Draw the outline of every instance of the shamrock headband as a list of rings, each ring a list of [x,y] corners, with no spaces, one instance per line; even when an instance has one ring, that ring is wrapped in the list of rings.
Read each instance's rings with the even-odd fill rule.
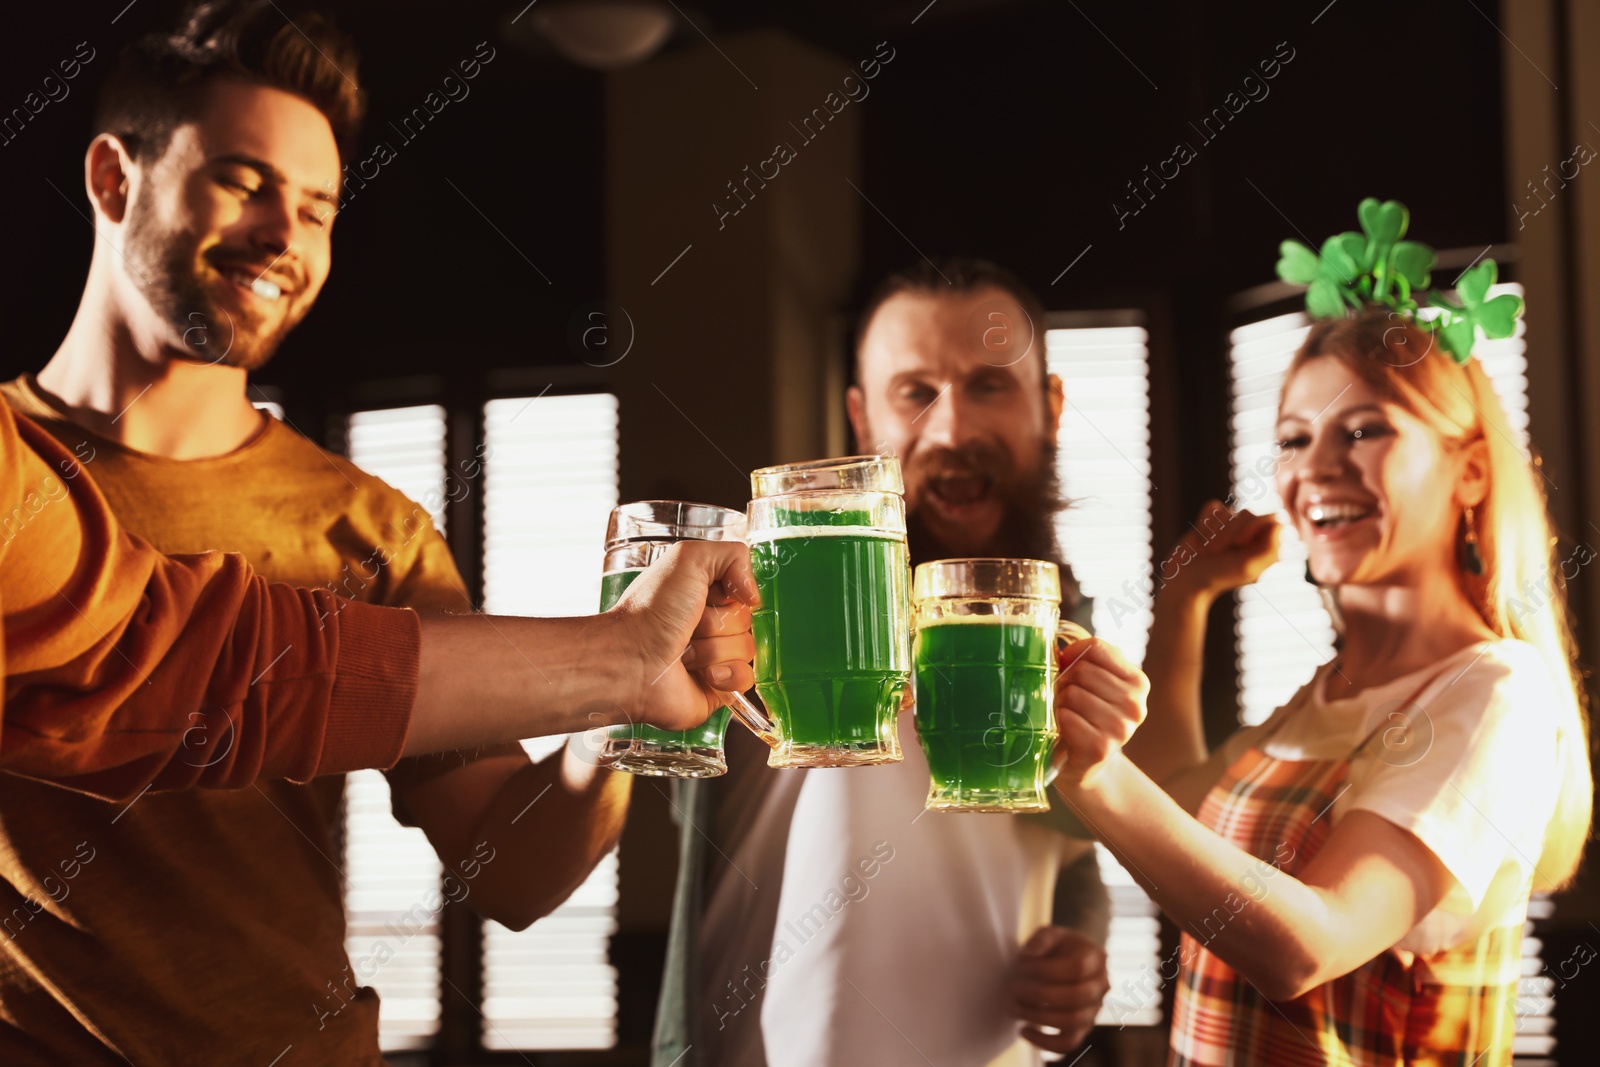
[[[1409,212],[1402,203],[1368,198],[1359,203],[1358,212],[1362,233],[1344,232],[1326,239],[1319,253],[1294,240],[1281,243],[1276,272],[1283,281],[1307,286],[1306,309],[1313,319],[1337,318],[1368,305],[1381,306],[1412,318],[1417,325],[1434,333],[1456,364],[1466,364],[1481,327],[1485,339],[1509,338],[1524,307],[1522,298],[1507,293],[1486,300],[1487,292],[1497,279],[1497,267],[1493,259],[1484,259],[1463,273],[1456,284],[1457,303],[1438,291],[1429,292],[1427,306],[1438,310],[1435,316],[1418,318],[1417,294],[1430,286],[1430,272],[1436,261],[1434,249],[1418,242],[1401,240],[1409,225]]]

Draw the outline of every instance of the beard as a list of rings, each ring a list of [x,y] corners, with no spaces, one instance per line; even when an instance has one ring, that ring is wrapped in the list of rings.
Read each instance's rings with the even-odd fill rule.
[[[1057,463],[1058,450],[1055,442],[1047,439],[1041,445],[1037,468],[1030,474],[1018,476],[1005,453],[983,446],[940,451],[915,460],[915,466],[938,472],[968,472],[989,478],[1004,505],[1002,517],[994,535],[975,549],[967,546],[958,549],[947,544],[916,509],[907,510],[908,555],[912,566],[937,559],[971,557],[1038,559],[1056,564],[1060,575],[1063,619],[1078,606],[1081,596],[1071,568],[1062,556],[1056,526],[1056,515],[1068,506],[1061,492]]]
[[[947,544],[916,508],[907,514],[908,547],[912,564],[953,557],[1004,557],[1038,559],[1056,563],[1064,569],[1055,526],[1055,516],[1064,507],[1057,469],[1057,449],[1053,440],[1042,443],[1036,470],[1020,476],[1002,451],[976,445],[954,450],[941,450],[913,460],[915,468],[938,473],[967,473],[987,479],[1003,505],[1002,518],[994,535],[976,548],[966,545],[958,547]]]
[[[229,366],[252,372],[268,363],[282,341],[307,312],[299,293],[278,297],[286,306],[274,325],[271,316],[253,307],[230,309],[221,306],[203,278],[198,236],[188,231],[162,229],[149,187],[144,186],[131,208],[124,250],[136,288],[172,332],[171,346],[180,358],[197,363]],[[216,245],[204,259],[217,269],[236,268],[262,272],[270,261],[243,249],[228,250]]]

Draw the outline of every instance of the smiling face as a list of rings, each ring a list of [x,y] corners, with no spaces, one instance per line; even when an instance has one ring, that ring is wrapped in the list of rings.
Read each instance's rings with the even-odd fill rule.
[[[1468,451],[1447,448],[1444,439],[1426,423],[1370,386],[1336,357],[1326,356],[1308,360],[1285,382],[1277,429],[1282,455],[1277,478],[1278,488],[1291,522],[1308,549],[1311,572],[1320,584],[1421,584],[1442,572],[1455,573],[1461,508],[1457,498],[1471,475]]]
[[[207,87],[206,103],[195,119],[176,128],[164,153],[133,177],[133,198],[124,221],[128,279],[166,329],[169,346],[198,361],[254,369],[266,363],[284,337],[307,314],[329,273],[331,254],[330,236],[340,175],[338,150],[328,120],[309,102],[288,92],[221,78]]]
[[[903,466],[908,512],[947,556],[986,554],[1003,542],[1008,515],[1050,505],[1037,497],[1053,494],[1053,448],[1061,407],[1060,382],[1052,376],[1042,389],[1043,324],[1031,323],[1016,300],[998,287],[982,286],[968,292],[903,291],[881,304],[862,336],[859,352],[860,385],[851,389],[849,399],[851,419],[861,448],[898,456]]]

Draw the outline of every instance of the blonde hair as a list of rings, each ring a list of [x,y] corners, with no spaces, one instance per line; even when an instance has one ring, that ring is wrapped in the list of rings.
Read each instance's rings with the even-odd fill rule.
[[[1574,666],[1574,647],[1567,614],[1564,584],[1557,575],[1554,534],[1536,463],[1518,449],[1498,398],[1477,359],[1458,366],[1439,348],[1433,335],[1410,321],[1374,308],[1356,317],[1318,322],[1294,357],[1285,380],[1312,358],[1336,357],[1364,383],[1428,424],[1452,451],[1483,440],[1488,461],[1487,494],[1474,510],[1482,575],[1459,570],[1461,586],[1488,626],[1500,637],[1521,640],[1539,649],[1564,698],[1558,756],[1563,781],[1534,877],[1535,889],[1552,890],[1566,886],[1577,871],[1591,826],[1593,786],[1582,685]]]

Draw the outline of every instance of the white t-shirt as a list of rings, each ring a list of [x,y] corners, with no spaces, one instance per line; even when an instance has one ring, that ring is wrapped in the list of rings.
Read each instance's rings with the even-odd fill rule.
[[[727,843],[724,869],[708,883],[705,915],[700,932],[698,1041],[701,1061],[712,1067],[765,1067],[760,1010],[766,996],[768,976],[776,974],[788,961],[776,952],[774,938],[792,815],[808,770],[747,767],[732,772],[726,781],[735,788],[724,802],[734,809],[717,835]],[[765,760],[762,752],[735,752],[735,748],[752,746],[729,736],[729,767],[738,767],[734,758]]]
[[[931,1062],[968,1065],[1040,1063],[1034,1048],[1019,1039],[1019,1025],[1007,1012],[1007,981],[1021,941],[1049,921],[1051,898],[1066,839],[1007,814],[923,812],[930,777],[910,712],[898,720],[903,762],[870,768],[807,770],[793,814],[771,953],[775,962],[761,1007],[761,1025],[768,1067],[924,1067]]]
[[[1343,699],[1325,700],[1325,685],[1333,665],[1321,666],[1311,681],[1263,724],[1239,731],[1225,745],[1236,759],[1276,722],[1284,720],[1262,747],[1268,756],[1285,759],[1321,760],[1346,757],[1374,728],[1383,728],[1353,760],[1348,778],[1329,812],[1335,825],[1352,810],[1369,811],[1412,833],[1435,854],[1455,879],[1444,900],[1397,943],[1401,951],[1424,955],[1479,937],[1484,930],[1520,917],[1562,782],[1556,731],[1569,723],[1571,701],[1562,695],[1538,650],[1523,641],[1503,640],[1472,645],[1444,662]]]

